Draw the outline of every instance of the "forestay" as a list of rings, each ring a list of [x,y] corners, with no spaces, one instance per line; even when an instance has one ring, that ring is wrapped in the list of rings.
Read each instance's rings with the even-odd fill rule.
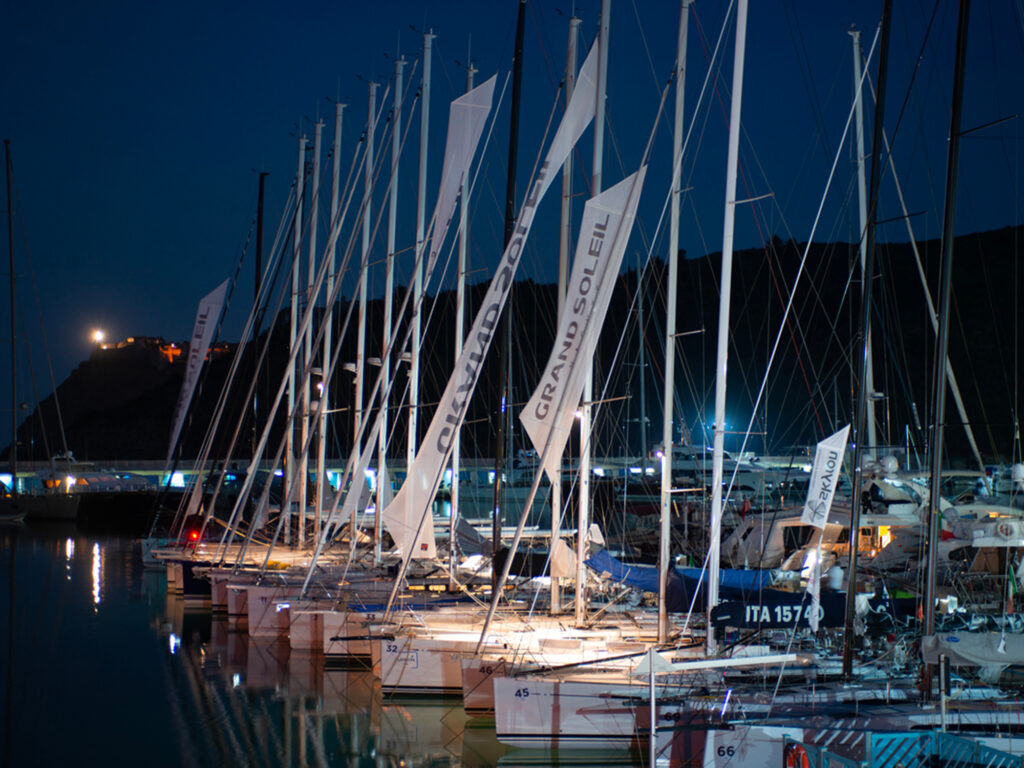
[[[595,112],[597,55],[595,46],[587,57],[568,107],[545,159],[522,206],[513,235],[506,248],[468,335],[466,345],[456,364],[418,453],[408,472],[406,480],[394,500],[383,512],[385,524],[405,558],[434,558],[436,553],[430,509],[439,487],[443,470],[451,454],[455,434],[462,424],[499,319],[510,291],[525,243],[533,222],[537,206],[554,179],[555,169],[561,167],[579,138],[592,120]]]

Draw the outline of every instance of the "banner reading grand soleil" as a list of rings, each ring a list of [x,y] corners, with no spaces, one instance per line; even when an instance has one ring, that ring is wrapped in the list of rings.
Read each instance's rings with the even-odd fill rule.
[[[228,280],[225,281],[200,301],[192,334],[189,344],[189,352],[186,369],[176,406],[172,423],[173,425],[165,462],[168,466],[175,446],[198,379],[199,372],[205,359],[224,301]]]
[[[597,46],[594,45],[581,70],[570,102],[545,159],[522,206],[513,235],[504,252],[468,336],[464,347],[404,484],[392,503],[383,511],[383,520],[404,557],[433,558],[436,554],[430,509],[440,484],[443,469],[450,456],[455,433],[461,427],[499,318],[508,296],[538,204],[551,184],[555,175],[594,116],[596,99]]]
[[[431,239],[424,281],[428,283],[451,222],[460,188],[467,176],[488,116],[490,112],[496,76],[493,76],[484,83],[456,99],[450,105],[446,144],[440,188],[432,219]],[[376,452],[377,436],[382,426],[382,412],[378,412],[374,425],[356,464],[338,520],[349,520],[354,510],[365,501],[366,472]],[[387,478],[387,472],[384,467],[378,467],[378,478]],[[390,495],[390,485],[385,483],[385,494]],[[329,533],[328,527],[323,530],[325,538]],[[399,333],[396,328],[393,338]]]
[[[589,362],[593,356],[633,224],[647,166],[591,199],[586,203],[571,276],[554,346],[537,388],[520,415],[520,420],[538,454],[545,457],[544,467],[550,479],[555,483],[565,444],[571,431],[575,413],[582,394]]]

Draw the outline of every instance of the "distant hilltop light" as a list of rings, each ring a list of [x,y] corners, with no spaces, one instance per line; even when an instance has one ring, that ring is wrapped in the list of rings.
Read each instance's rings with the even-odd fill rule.
[[[103,330],[99,329],[95,329],[92,333],[92,339],[96,344],[102,343],[105,337]]]

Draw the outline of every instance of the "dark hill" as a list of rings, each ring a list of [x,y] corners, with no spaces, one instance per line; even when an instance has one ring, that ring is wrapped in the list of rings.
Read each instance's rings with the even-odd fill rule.
[[[854,394],[851,360],[859,360],[860,340],[856,331],[860,290],[856,247],[847,243],[812,244],[756,417],[750,451],[776,453],[814,441],[851,418]],[[1013,415],[1021,400],[1017,374],[1022,350],[1020,300],[1024,287],[1018,248],[1024,228],[1017,227],[963,236],[956,241],[950,356],[982,451],[993,460],[1011,459]],[[185,364],[164,358],[155,342],[97,351],[57,388],[69,447],[80,460],[162,459]],[[641,452],[644,444],[640,426],[646,413],[648,450],[660,439],[665,263],[655,259],[644,272],[642,300],[635,303],[637,271],[621,274],[595,360],[595,397],[608,399],[597,425],[597,453]],[[875,389],[885,398],[878,401],[879,439],[923,455],[931,406],[935,343],[910,243],[881,244],[874,315]],[[731,320],[728,430],[743,430],[748,422],[805,245],[773,238],[762,249],[742,251],[735,255]],[[720,254],[682,260],[679,272],[676,413],[695,442],[702,442],[712,414]],[[555,322],[555,286],[518,282],[513,291],[512,404],[525,402],[550,350]],[[224,445],[240,419],[244,458],[252,437],[252,406],[243,407],[245,388],[256,381],[261,423],[286,361],[287,314],[280,315],[272,333],[269,360],[256,378],[252,344],[245,346],[240,391],[232,391],[219,445]],[[424,345],[420,430],[424,430],[451,370],[454,353],[454,291],[446,291],[428,300],[423,314],[431,318]],[[501,359],[497,342],[487,359],[464,433],[465,452],[488,457],[495,451],[495,412],[500,401]],[[231,354],[214,355],[198,390],[181,451],[185,457],[196,456],[231,364]],[[52,395],[20,427],[20,457],[41,459],[60,450]],[[352,434],[352,375],[341,371],[331,385],[331,456],[346,455]],[[383,301],[369,302],[367,356],[380,356]],[[951,460],[968,457],[963,432],[950,402],[946,432]],[[938,275],[939,241],[918,243],[933,294]],[[393,456],[404,457],[406,418],[398,412],[392,415]],[[487,285],[470,287],[467,327]],[[356,359],[352,330],[342,346],[342,363]],[[399,371],[393,403],[407,386],[404,364]],[[349,304],[339,304],[335,324],[340,328]],[[643,359],[637,323],[643,316]],[[739,437],[730,436],[727,448],[739,449]],[[375,377],[379,369],[368,365],[367,377]]]

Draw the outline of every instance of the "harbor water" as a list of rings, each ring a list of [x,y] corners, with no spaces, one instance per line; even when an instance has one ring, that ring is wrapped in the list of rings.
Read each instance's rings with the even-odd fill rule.
[[[495,738],[493,727],[469,724],[459,699],[392,699],[383,695],[371,671],[325,668],[322,658],[290,653],[287,642],[259,643],[207,609],[187,610],[179,597],[168,596],[164,572],[143,569],[138,543],[130,537],[88,535],[71,526],[0,526],[0,656],[3,666],[3,728],[0,738],[0,765],[11,766],[251,766],[485,766],[517,762]]]

